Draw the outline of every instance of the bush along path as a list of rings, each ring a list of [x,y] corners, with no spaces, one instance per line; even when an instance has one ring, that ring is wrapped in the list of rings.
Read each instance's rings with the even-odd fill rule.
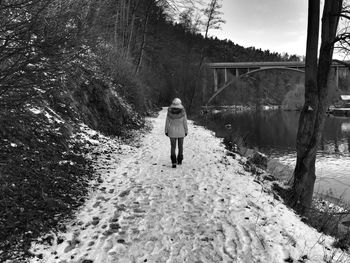
[[[216,138],[211,132],[189,121],[189,134],[185,139],[183,165],[171,169],[169,140],[164,134],[164,128],[166,109],[163,109],[157,118],[149,118],[154,128],[141,139],[141,145],[135,147],[122,145],[112,139],[101,136],[94,136],[96,148],[92,154],[96,171],[99,175],[100,182],[84,205],[76,214],[75,219],[67,223],[67,232],[50,233],[32,244],[31,251],[35,256],[30,262],[77,262],[81,263],[134,262],[326,262],[350,262],[349,254],[332,247],[334,240],[306,225],[288,208],[271,193],[269,185],[256,180],[244,167],[245,158],[238,156],[227,156],[220,139]]]

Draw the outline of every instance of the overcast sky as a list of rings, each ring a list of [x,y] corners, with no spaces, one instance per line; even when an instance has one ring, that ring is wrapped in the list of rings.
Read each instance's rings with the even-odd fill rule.
[[[210,30],[211,36],[216,36],[221,39],[230,39],[235,43],[247,47],[253,46],[264,50],[268,49],[273,52],[275,51],[280,53],[287,52],[288,54],[305,55],[306,43],[307,19],[308,0],[223,0],[223,17],[226,21],[221,30]]]

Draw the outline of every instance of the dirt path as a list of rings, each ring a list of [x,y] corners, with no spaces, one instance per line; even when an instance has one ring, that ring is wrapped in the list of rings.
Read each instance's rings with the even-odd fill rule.
[[[81,262],[85,263],[132,262],[190,262],[299,262],[321,262],[333,256],[341,262],[349,262],[344,254],[331,248],[332,239],[321,234],[303,224],[294,213],[270,195],[264,192],[262,185],[254,181],[253,177],[245,172],[239,161],[225,155],[225,151],[219,139],[203,128],[189,123],[189,136],[185,139],[183,164],[175,169],[171,168],[169,155],[170,147],[169,139],[164,135],[164,127],[166,110],[162,110],[158,118],[152,120],[154,128],[144,139],[140,149],[110,143],[102,146],[109,150],[98,156],[99,170],[104,181],[77,214],[77,218],[68,227],[68,233],[60,233],[56,236],[52,246],[33,245],[33,251],[44,259],[35,258],[31,262]]]

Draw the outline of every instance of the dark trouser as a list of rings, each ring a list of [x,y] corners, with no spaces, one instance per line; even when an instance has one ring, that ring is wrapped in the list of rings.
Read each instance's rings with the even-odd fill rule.
[[[180,163],[182,162],[183,158],[183,146],[184,138],[170,138],[171,146],[171,160],[173,164]],[[176,159],[176,143],[178,140],[178,155]]]

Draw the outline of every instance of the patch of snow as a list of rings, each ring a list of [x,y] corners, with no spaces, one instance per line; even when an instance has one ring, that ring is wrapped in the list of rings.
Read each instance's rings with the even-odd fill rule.
[[[41,93],[45,93],[45,90],[35,87],[34,86],[34,90],[35,90]]]
[[[41,113],[42,113],[42,109],[36,108],[32,107],[34,108],[29,108],[28,110],[37,115]]]
[[[350,123],[349,122],[345,122],[341,124],[341,131],[345,133],[346,132],[350,132]]]
[[[319,199],[321,200],[316,200],[314,205],[319,211],[333,213],[333,214],[342,213],[350,213],[349,211],[348,211],[343,207],[339,205],[337,205],[329,201],[324,199]]]
[[[55,122],[61,124],[65,122],[55,111],[48,107],[46,107],[44,113],[47,118],[48,119],[50,123],[54,123]]]
[[[100,141],[92,138],[97,134],[99,134],[100,137],[102,135],[100,134],[94,130],[93,130],[89,128],[84,124],[81,124],[80,127],[80,132],[76,133],[73,137],[74,140],[79,141],[85,143],[89,143],[93,145],[99,145],[100,143]]]
[[[60,160],[58,164],[61,165],[68,163],[68,164],[73,166],[73,165],[77,164],[75,162],[67,160],[62,160],[61,162]]]
[[[350,100],[350,95],[340,95],[341,99],[346,101]]]
[[[94,183],[95,189],[91,193],[84,206],[77,211],[75,219],[68,223],[67,232],[52,234],[53,245],[37,242],[32,244],[31,252],[39,256],[34,258],[29,262],[92,262],[96,263],[123,262],[286,262],[350,262],[349,254],[332,247],[334,239],[319,232],[303,223],[295,213],[272,195],[269,185],[264,185],[247,172],[241,164],[242,160],[238,155],[236,159],[224,155],[226,151],[220,139],[213,136],[211,132],[189,121],[189,133],[184,142],[184,160],[182,165],[171,169],[169,140],[164,134],[166,109],[163,109],[157,119],[150,118],[155,128],[143,138],[143,144],[139,148],[121,144],[118,140],[104,136],[84,127],[76,139],[84,139],[95,140],[99,142],[93,145],[89,154],[94,163],[96,174],[100,176]]]

